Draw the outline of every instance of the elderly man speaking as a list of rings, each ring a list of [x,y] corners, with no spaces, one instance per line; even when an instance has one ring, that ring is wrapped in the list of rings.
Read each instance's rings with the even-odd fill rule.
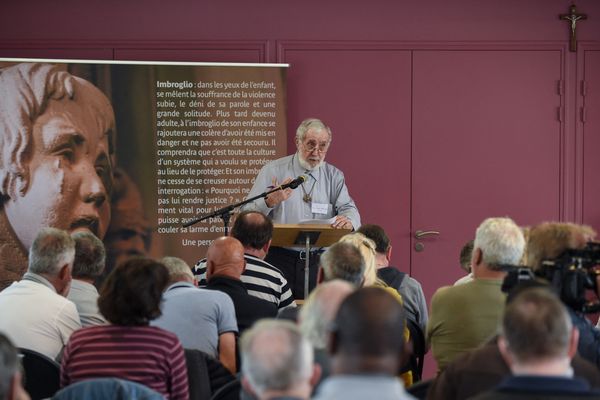
[[[332,140],[332,130],[318,119],[310,118],[302,122],[296,131],[296,153],[268,163],[261,169],[247,198],[253,197],[286,183],[297,177],[304,176],[305,180],[295,191],[290,188],[274,192],[265,198],[261,198],[245,206],[245,210],[257,210],[270,217],[274,223],[295,224],[304,220],[321,219],[332,219],[331,226],[335,228],[356,229],[360,226],[360,216],[356,206],[349,194],[343,173],[332,165],[325,162],[325,157]],[[304,264],[304,257],[310,256],[310,287],[314,287],[318,260],[318,251],[310,255],[291,249],[272,247],[266,260],[281,269],[292,288],[295,298],[301,298],[303,283],[302,268]]]

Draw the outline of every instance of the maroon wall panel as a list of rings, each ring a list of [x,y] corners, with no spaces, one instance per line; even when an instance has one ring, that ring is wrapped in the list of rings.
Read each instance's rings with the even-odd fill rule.
[[[312,0],[297,2],[274,0],[231,0],[215,1],[175,0],[167,2],[160,0],[105,1],[101,0],[51,2],[35,0],[4,1],[0,15],[0,38],[5,39],[121,40],[230,40],[253,39],[345,40],[462,41],[477,41],[568,40],[568,22],[558,20],[558,14],[567,12],[572,0],[509,0],[497,1],[463,0],[452,1],[442,0],[413,1],[403,0],[330,0],[326,1]],[[589,14],[590,18],[580,24],[579,35],[581,40],[600,39],[600,26],[597,22],[600,6],[598,1],[582,0],[576,3],[580,10]]]
[[[115,51],[115,59],[120,60],[166,61],[199,62],[236,62],[255,63],[266,62],[265,46],[260,44],[245,43],[241,42],[237,45],[215,44],[212,46],[206,46],[171,48],[120,48]]]
[[[598,73],[600,69],[600,47],[599,49],[585,51],[584,73],[583,80],[585,84],[583,109],[580,109],[580,120],[583,124],[583,222],[589,224],[600,232],[600,163],[600,77]]]
[[[358,205],[363,223],[374,223],[382,225],[389,232],[395,251],[393,257],[394,264],[409,273],[408,247],[410,168],[411,54],[407,51],[342,50],[316,44],[309,46],[296,43],[283,45],[281,60],[290,64],[288,76],[288,149],[296,149],[292,136],[300,121],[308,117],[322,118],[333,129],[333,142],[326,159],[344,172],[350,192]]]
[[[32,47],[30,48],[2,46],[0,42],[0,57],[7,58],[40,58],[63,59],[79,59],[102,60],[108,60],[113,59],[113,49],[109,48],[62,47],[56,46],[56,48],[44,47]]]

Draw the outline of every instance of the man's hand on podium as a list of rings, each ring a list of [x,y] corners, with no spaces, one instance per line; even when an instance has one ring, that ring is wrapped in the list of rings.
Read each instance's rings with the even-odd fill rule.
[[[336,229],[353,229],[353,226],[351,222],[347,217],[342,215],[339,215],[334,218],[336,218],[334,222],[331,226]]]

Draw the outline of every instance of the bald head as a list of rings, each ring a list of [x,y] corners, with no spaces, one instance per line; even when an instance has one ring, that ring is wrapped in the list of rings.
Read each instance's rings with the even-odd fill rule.
[[[207,279],[210,280],[212,276],[217,275],[224,276],[236,279],[239,279],[245,268],[244,248],[240,241],[232,237],[220,237],[213,241],[208,249],[207,256]]]

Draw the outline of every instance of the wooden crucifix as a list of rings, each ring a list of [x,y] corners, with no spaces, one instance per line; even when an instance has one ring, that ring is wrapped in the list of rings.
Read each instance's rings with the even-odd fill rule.
[[[570,25],[570,52],[577,52],[577,39],[576,34],[577,22],[581,20],[587,20],[587,14],[578,14],[576,8],[575,4],[572,4],[569,10],[569,14],[560,14],[559,17],[561,20],[565,20],[569,21]]]

